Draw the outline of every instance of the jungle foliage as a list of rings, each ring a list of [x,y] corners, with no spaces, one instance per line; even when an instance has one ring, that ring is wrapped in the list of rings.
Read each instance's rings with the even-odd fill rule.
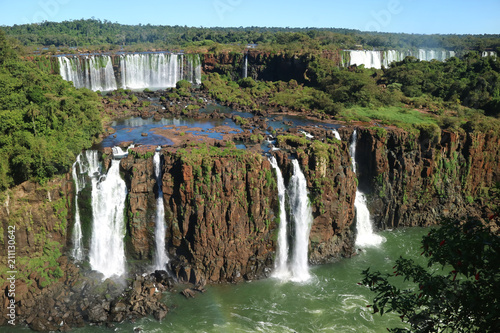
[[[71,82],[64,81],[60,76],[47,74],[36,67],[33,63],[20,60],[4,34],[0,29],[0,190],[30,179],[42,182],[54,175],[67,172],[78,153],[84,148],[89,148],[102,130],[100,115],[100,97],[96,93],[86,89],[75,89]]]
[[[126,25],[93,18],[67,21],[59,23],[46,21],[38,23],[2,27],[8,35],[17,38],[24,46],[44,46],[57,48],[68,47],[83,47],[96,46],[101,50],[133,45],[145,48],[167,48],[171,49],[192,47],[215,48],[221,44],[247,45],[245,44],[273,45],[281,50],[284,45],[293,48],[297,45],[297,50],[333,48],[352,49],[361,46],[366,49],[374,48],[387,49],[442,48],[459,52],[466,50],[482,51],[486,49],[496,50],[500,48],[499,35],[427,35],[396,33],[385,33],[363,32],[358,30],[333,28],[288,28],[266,27],[218,27],[212,28],[179,26],[143,25]]]
[[[428,259],[428,267],[423,267],[412,260],[401,257],[396,262],[393,273],[374,272],[369,269],[363,271],[363,283],[376,293],[372,306],[375,313],[383,314],[389,312],[398,313],[407,327],[387,329],[392,332],[496,332],[500,331],[500,320],[498,316],[500,309],[500,274],[498,268],[500,264],[500,238],[497,229],[486,226],[478,219],[469,217],[463,220],[444,220],[440,228],[433,229],[422,240],[423,255]],[[401,287],[401,279],[407,282],[407,287]],[[433,271],[428,269],[434,267]]]

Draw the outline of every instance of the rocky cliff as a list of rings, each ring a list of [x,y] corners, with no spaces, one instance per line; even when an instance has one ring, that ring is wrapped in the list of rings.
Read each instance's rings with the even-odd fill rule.
[[[287,184],[291,175],[290,158],[297,158],[307,179],[314,220],[310,234],[309,259],[311,263],[322,263],[353,254],[354,226],[354,201],[357,180],[361,190],[367,193],[373,218],[380,228],[436,224],[440,216],[488,215],[490,188],[500,181],[500,138],[495,131],[472,131],[455,132],[423,126],[417,130],[359,126],[357,150],[358,178],[353,174],[348,150],[353,127],[339,129],[343,141],[335,140],[330,130],[315,128],[308,129],[316,138],[311,141],[291,132],[277,138],[282,151],[274,152]],[[266,157],[259,154],[227,146],[192,144],[184,148],[162,150],[162,183],[167,226],[166,241],[170,259],[169,267],[179,280],[197,283],[231,281],[267,277],[274,266],[277,230],[279,221],[276,177]],[[54,305],[76,315],[74,321],[65,318],[67,325],[79,325],[85,320],[99,322],[132,318],[153,309],[161,318],[166,312],[154,293],[137,303],[137,297],[132,295],[130,302],[108,302],[102,297],[91,296],[93,291],[99,289],[92,280],[82,279],[80,272],[63,254],[69,244],[73,207],[73,186],[69,175],[41,185],[28,182],[2,193],[0,203],[2,278],[2,305],[8,303],[7,246],[9,225],[16,225],[16,268],[19,272],[16,287],[17,316],[37,328],[52,327],[64,314],[53,312],[51,321],[36,313],[36,304],[49,308]],[[155,148],[139,147],[120,163],[129,192],[127,202],[127,251],[129,257],[149,261],[154,251],[154,227],[157,189],[152,158]],[[137,282],[136,294],[150,295],[151,279]],[[106,293],[118,289],[111,285],[105,288]],[[85,305],[77,299],[88,299]]]
[[[436,128],[423,128],[419,131],[405,131],[398,129],[372,128],[362,128],[359,133],[358,149],[356,158],[359,163],[360,188],[369,194],[370,211],[378,226],[384,228],[392,228],[402,226],[433,225],[439,221],[440,216],[461,217],[468,215],[488,216],[490,212],[488,207],[490,190],[500,179],[500,136],[494,131],[480,132],[476,131],[462,132],[453,132]]]
[[[280,80],[284,81],[288,81],[293,79],[299,82],[304,82],[309,81],[307,69],[310,62],[318,58],[328,59],[333,61],[336,65],[341,66],[341,51],[324,51],[320,53],[314,53],[301,54],[293,52],[287,52],[273,53],[249,49],[245,54],[231,52],[209,53],[203,54],[202,63],[202,69],[204,73],[216,73],[228,75],[234,80],[241,78],[244,62],[244,57],[247,56],[247,75],[255,80],[276,81]]]
[[[234,149],[201,146],[175,151],[163,150],[163,189],[167,230],[166,240],[171,260],[171,268],[179,279],[196,283],[203,279],[209,282],[232,281],[268,276],[274,265],[278,216],[278,200],[275,175],[267,158],[255,153]],[[353,208],[356,186],[346,143],[336,141],[332,144],[308,143],[303,150],[276,153],[277,160],[283,171],[286,185],[291,175],[291,158],[297,157],[307,179],[314,219],[310,236],[310,261],[314,263],[325,263],[341,256],[351,256],[353,248]],[[131,252],[132,256],[143,258],[154,251],[153,236],[155,178],[151,158],[144,149],[140,152],[131,154],[121,164],[130,188],[128,209]]]
[[[185,149],[177,151],[163,151],[163,188],[167,229],[166,241],[171,259],[170,267],[181,281],[199,282],[205,280],[210,282],[229,281],[237,281],[246,278],[251,279],[268,274],[272,266],[275,243],[277,194],[275,179],[268,161],[260,155],[232,149],[225,150],[214,147],[209,149],[205,146]],[[131,253],[137,257],[154,252],[153,226],[149,223],[155,219],[148,212],[154,208],[155,177],[151,164],[151,158],[142,158],[132,154],[121,162],[130,186],[129,223]]]

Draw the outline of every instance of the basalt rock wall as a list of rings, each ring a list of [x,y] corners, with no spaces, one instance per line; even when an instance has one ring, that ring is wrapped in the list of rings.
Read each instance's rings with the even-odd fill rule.
[[[166,241],[170,259],[170,267],[179,279],[196,283],[204,280],[208,282],[235,281],[269,276],[273,268],[279,219],[279,206],[276,183],[276,176],[267,158],[251,152],[235,150],[234,155],[214,156],[194,149],[190,151],[162,151],[163,178],[162,183],[167,228]],[[317,149],[309,148],[298,154],[299,161],[307,179],[314,219],[310,236],[310,262],[315,263],[324,263],[339,257],[351,255],[354,235],[352,224],[354,214],[353,205],[356,187],[346,143],[339,143],[335,145],[326,145]],[[152,256],[154,249],[154,224],[156,183],[151,157],[140,157],[136,154],[130,154],[120,162],[129,186],[128,223],[128,248],[131,256],[141,259]],[[277,152],[276,157],[284,173],[286,185],[291,175],[291,160],[296,154]]]
[[[166,242],[169,253],[171,268],[180,280],[198,282],[204,280],[208,282],[235,281],[245,278],[251,279],[268,274],[273,264],[273,255],[275,247],[275,214],[277,203],[276,185],[269,162],[258,154],[240,154],[241,156],[212,157],[208,154],[204,155],[195,149],[191,152],[176,152],[162,151],[163,176],[162,183],[167,229]],[[154,225],[156,182],[151,158],[136,157],[132,154],[121,163],[130,190],[128,210],[129,222],[129,253],[138,258],[142,258],[154,252]]]
[[[359,130],[357,157],[359,172],[360,188],[368,193],[370,211],[377,225],[383,228],[392,228],[402,226],[424,226],[437,224],[441,216],[459,218],[467,215],[488,216],[491,190],[495,183],[500,181],[500,136],[494,131],[482,132],[472,131],[459,133],[443,130],[422,130],[418,133],[396,129],[388,130],[377,128],[364,128]]]
[[[245,55],[247,58],[247,76],[256,80],[277,81],[279,80],[286,81],[293,79],[301,83],[309,81],[308,73],[307,69],[310,62],[317,58],[323,58],[331,60],[340,67],[341,61],[340,51],[326,51],[314,54],[312,53],[302,54],[282,52],[278,53],[273,53],[254,50],[249,50],[244,54],[232,52],[228,53],[223,52],[217,53],[207,53],[202,56],[202,69],[204,73],[210,73],[215,72],[228,75],[234,80],[240,79],[243,71]]]

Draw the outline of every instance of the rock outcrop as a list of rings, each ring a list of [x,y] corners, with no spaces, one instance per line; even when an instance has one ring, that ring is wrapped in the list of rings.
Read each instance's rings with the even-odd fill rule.
[[[370,212],[380,228],[392,228],[402,226],[425,226],[437,224],[441,216],[450,217],[462,217],[468,215],[486,216],[490,213],[487,206],[490,188],[500,181],[500,136],[492,131],[485,133],[472,131],[459,133],[433,128],[422,129],[420,133],[403,131],[399,129],[360,128],[357,153],[358,154],[360,187],[368,194]]]

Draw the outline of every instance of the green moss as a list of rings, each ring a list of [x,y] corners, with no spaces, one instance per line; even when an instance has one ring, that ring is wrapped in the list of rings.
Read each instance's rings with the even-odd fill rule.
[[[55,224],[54,229],[56,231],[60,231],[64,235],[66,234],[66,230],[68,217],[68,210],[65,197],[63,197],[58,200],[52,202],[52,207],[55,215],[59,222],[59,223]]]
[[[30,284],[34,282],[28,279],[29,275],[34,272],[38,275],[41,287],[47,287],[55,282],[65,274],[61,269],[57,260],[61,255],[61,251],[62,245],[55,241],[46,240],[41,255],[34,257],[18,257],[18,274],[17,278],[24,281],[28,284]]]
[[[277,142],[278,146],[282,146],[287,145],[297,148],[297,147],[307,145],[309,142],[309,140],[303,136],[299,136],[290,134],[286,135],[279,135],[277,138]]]
[[[133,150],[129,149],[129,154],[130,154],[136,158],[145,159],[149,159],[153,157],[155,153],[152,151],[148,151],[142,154],[140,152]],[[135,169],[134,171],[136,171]]]

